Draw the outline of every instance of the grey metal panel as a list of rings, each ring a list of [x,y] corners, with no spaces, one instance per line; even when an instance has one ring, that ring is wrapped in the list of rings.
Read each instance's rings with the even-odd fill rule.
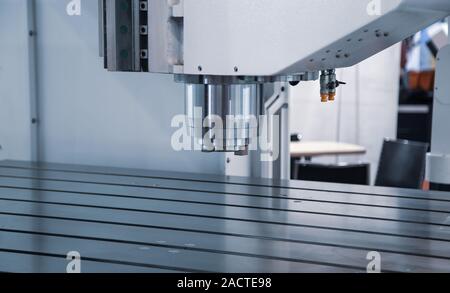
[[[346,194],[335,193],[340,202],[324,201],[321,192],[296,190],[295,196],[302,197],[303,192],[311,193],[299,204],[296,198],[269,198],[268,186],[228,184],[225,177],[215,183],[173,179],[176,174],[158,179],[146,177],[149,172],[133,170],[118,176],[123,170],[111,169],[101,175],[98,168],[45,164],[45,168],[59,171],[39,170],[39,166],[18,162],[1,162],[0,173],[0,236],[0,251],[21,250],[23,255],[33,253],[39,255],[54,254],[63,255],[65,250],[81,250],[88,258],[135,264],[138,272],[144,265],[157,269],[198,271],[247,272],[327,272],[364,271],[368,251],[376,250],[382,254],[382,267],[383,271],[414,272],[450,272],[450,223],[444,220],[449,210],[448,201],[431,200],[429,209],[424,198],[396,198],[360,194],[345,201]],[[238,195],[228,192],[228,186],[241,191]],[[111,271],[106,265],[92,270]],[[385,207],[375,205],[380,198]],[[152,258],[146,258],[145,253],[151,253]],[[305,212],[300,208],[306,201]],[[256,189],[261,194],[251,193]],[[352,201],[363,201],[356,205]]]
[[[295,197],[272,197],[254,193],[236,195],[232,193],[213,191],[202,191],[197,189],[175,188],[169,184],[165,188],[161,181],[157,184],[137,185],[132,181],[122,181],[121,185],[117,181],[116,176],[109,176],[110,180],[104,180],[103,184],[96,182],[82,181],[82,185],[73,180],[78,174],[52,175],[60,178],[73,175],[68,180],[40,180],[38,188],[34,181],[20,178],[2,178],[2,186],[15,186],[23,188],[36,188],[45,191],[62,191],[89,194],[95,193],[96,195],[143,199],[161,200],[165,199],[170,202],[199,204],[206,203],[217,205],[225,203],[232,207],[243,208],[247,207],[256,208],[264,211],[271,210],[275,211],[282,210],[290,213],[295,212],[302,214],[302,224],[317,225],[323,222],[332,221],[329,225],[342,228],[339,223],[343,221],[352,223],[354,228],[365,228],[359,224],[363,222],[375,229],[382,228],[379,232],[388,232],[397,231],[397,222],[406,224],[412,222],[411,228],[402,227],[403,232],[410,232],[419,237],[421,232],[420,226],[415,226],[415,222],[419,222],[420,218],[416,220],[407,217],[415,217],[414,210],[419,215],[424,223],[429,223],[431,219],[423,215],[428,212],[436,227],[432,229],[434,237],[442,230],[436,224],[447,224],[438,221],[447,213],[446,202],[420,199],[386,198],[382,204],[376,201],[381,197],[363,197],[359,194],[353,198],[347,195],[334,194],[336,201],[324,200],[320,192],[309,192],[308,196],[303,196],[301,192],[297,191]],[[371,215],[372,211],[364,212],[368,208],[374,208],[375,212],[383,212],[383,207],[391,217],[387,217],[381,213],[382,217],[378,218]],[[334,210],[335,206],[343,210],[351,209],[347,214],[339,214]],[[376,223],[384,223],[388,220],[394,222],[392,226],[378,225]],[[392,218],[392,214],[396,211],[402,212],[397,219]],[[359,218],[357,213],[352,211],[359,208]],[[334,195],[329,193],[323,193],[329,197]],[[357,204],[353,203],[355,199],[359,200]],[[438,213],[432,212],[434,207]],[[38,172],[43,175],[48,172]],[[431,231],[427,228],[425,234]],[[218,195],[224,195],[223,199]]]
[[[140,12],[138,0],[107,0],[104,7],[106,10],[106,25],[105,29],[106,33],[106,41],[105,41],[107,57],[107,68],[111,71],[132,71],[141,72],[140,37],[140,19],[139,14]]]
[[[430,212],[433,218],[448,214],[450,210],[450,203],[446,201],[410,199],[372,196],[369,201],[361,196],[324,193],[316,191],[308,191],[298,192],[288,197],[264,195],[256,193],[243,193],[239,194],[226,192],[221,193],[216,191],[202,191],[195,189],[174,188],[168,184],[155,186],[151,185],[145,186],[128,185],[128,193],[124,193],[120,185],[112,182],[105,182],[101,183],[89,181],[81,181],[87,186],[92,186],[92,190],[96,190],[96,194],[130,198],[174,201],[192,203],[203,203],[222,204],[232,201],[235,207],[252,207],[262,209],[282,210],[294,212],[308,212],[310,208],[316,208],[317,203],[321,205],[321,209],[314,212],[325,212],[330,209],[335,213],[334,207],[351,207],[354,213],[363,210],[367,207],[372,207],[376,213],[385,217],[395,211],[402,210],[406,216],[412,216],[414,211]],[[74,180],[48,179],[42,181],[38,190],[84,192]],[[0,170],[0,174],[5,177],[0,179],[0,187],[10,187],[33,188],[33,177],[4,175]],[[380,213],[387,210],[387,213]]]
[[[228,212],[228,208],[223,208],[221,213],[217,216],[212,215],[218,211],[198,207],[199,212],[195,213],[187,207],[187,213],[176,212],[175,209],[166,211],[158,206],[153,210],[122,208],[111,208],[89,205],[78,205],[67,203],[50,203],[43,200],[32,202],[5,200],[0,200],[2,208],[2,213],[11,214],[46,216],[69,218],[80,220],[87,219],[91,221],[104,221],[113,222],[117,224],[126,223],[133,225],[151,225],[152,214],[160,214],[172,216],[178,215],[187,216],[188,224],[195,218],[202,218],[204,222],[213,219],[221,220],[222,224],[228,220],[234,220],[234,224],[255,223],[255,229],[271,232],[265,225],[270,224],[274,225],[273,229],[282,229],[289,234],[297,232],[293,239],[329,245],[357,248],[369,251],[373,250],[412,255],[418,255],[450,259],[447,240],[432,240],[423,235],[415,238],[393,235],[372,234],[356,231],[349,231],[333,229],[322,229],[318,227],[303,228],[298,222],[303,217],[295,217],[296,223],[291,223],[294,217],[287,217],[284,223],[280,221],[264,221],[256,211],[253,217],[251,211],[239,213]],[[370,232],[370,226],[366,224],[365,229]],[[229,217],[223,216],[229,213],[234,215]]]
[[[21,251],[16,249],[0,250],[0,272],[25,273],[65,273],[66,271],[67,262],[64,255],[48,254],[43,255],[31,252]],[[113,273],[178,273],[181,271],[168,270],[156,268],[148,266],[138,266],[135,264],[127,264],[110,261],[100,261],[82,260],[82,272],[87,273],[93,273],[105,271]]]
[[[173,72],[172,66],[176,64],[182,64],[182,57],[180,53],[176,55],[176,50],[170,47],[180,47],[179,40],[175,39],[176,33],[175,35],[176,24],[175,20],[171,19],[171,11],[169,1],[149,0],[148,4],[149,6],[148,18],[149,40],[149,67],[151,72],[155,72],[166,73]],[[178,33],[182,34],[182,30]]]
[[[333,194],[337,193],[345,195],[362,195],[363,198],[368,195],[387,197],[433,200],[450,200],[450,193],[437,191],[424,191],[412,189],[402,189],[396,188],[355,185],[329,183],[298,181],[276,180],[261,178],[253,178],[215,175],[211,174],[199,174],[176,172],[171,172],[137,169],[100,167],[96,166],[57,164],[38,163],[21,161],[13,161],[7,160],[0,162],[1,167],[8,167],[34,169],[74,173],[80,173],[100,175],[113,175],[137,178],[149,178],[167,180],[172,179],[181,181],[185,181],[207,183],[227,183],[227,186],[233,185],[255,187],[262,187],[266,190],[275,190],[278,192],[291,191],[295,190],[329,192]]]
[[[158,194],[170,194],[174,190],[183,192],[187,195],[192,194],[191,199],[186,199],[186,196],[178,197],[178,200],[184,200],[185,204],[191,202],[196,204],[209,203],[209,199],[199,200],[201,196],[213,196],[219,194],[229,195],[233,197],[233,205],[238,208],[243,207],[248,207],[249,196],[265,196],[263,204],[258,204],[260,209],[284,210],[288,213],[297,212],[312,213],[330,215],[342,215],[354,217],[390,220],[417,223],[433,223],[438,225],[445,224],[449,216],[449,202],[437,201],[411,200],[412,204],[405,204],[398,208],[398,201],[389,197],[387,205],[376,204],[377,198],[365,202],[360,197],[358,204],[353,204],[350,197],[337,194],[333,195],[338,199],[333,201],[329,194],[327,200],[320,200],[320,192],[310,192],[305,197],[304,192],[300,191],[286,195],[279,192],[267,192],[262,188],[226,185],[219,183],[191,183],[184,181],[120,177],[120,176],[72,174],[62,173],[51,171],[32,171],[20,169],[0,169],[0,175],[8,178],[41,179],[49,179],[40,181],[42,188],[48,183],[64,181],[64,188],[68,189],[72,186],[77,186],[77,183],[87,183],[98,185],[92,187],[96,190],[102,190],[99,184],[120,185],[131,187],[142,187],[152,189],[157,189]],[[235,194],[248,198],[236,202]],[[274,198],[281,199],[278,203],[268,200]],[[177,200],[175,196],[171,200]],[[423,213],[417,213],[418,209]],[[347,211],[350,206],[351,210]]]
[[[400,222],[418,224],[430,224],[446,226],[450,224],[448,212],[431,212],[426,210],[416,211],[412,210],[369,206],[361,206],[339,203],[309,202],[306,200],[287,201],[282,199],[275,199],[271,200],[255,198],[249,198],[245,204],[234,203],[233,198],[219,198],[219,201],[213,199],[222,196],[219,194],[210,194],[211,201],[187,200],[182,195],[178,198],[150,197],[145,200],[152,206],[156,207],[160,210],[172,209],[177,212],[180,211],[186,212],[207,206],[213,216],[217,212],[221,212],[224,206],[227,208],[227,214],[231,216],[239,216],[241,212],[249,210],[255,212],[248,215],[244,212],[244,218],[254,219],[256,213],[258,216],[257,220],[262,219],[269,221],[279,222],[286,218],[290,219],[294,223],[304,223],[305,219],[321,216],[331,218],[338,218],[340,217],[373,220],[381,220],[395,222]],[[64,182],[59,184],[59,190],[80,191],[77,187],[79,183]],[[46,189],[48,185],[54,183],[43,180],[30,181],[33,186],[39,183],[39,188]],[[96,185],[92,185],[88,188],[94,193],[103,193],[102,188]],[[164,191],[160,190],[159,193],[171,195],[171,191]],[[0,178],[0,186],[4,186],[5,178]],[[15,182],[20,182],[20,180],[15,180]]]
[[[274,260],[262,257],[256,258],[250,256],[190,250],[188,249],[178,250],[167,247],[150,246],[143,249],[135,244],[121,243],[109,241],[88,240],[84,239],[42,235],[33,235],[10,232],[2,232],[3,237],[0,245],[0,249],[15,249],[40,253],[51,253],[59,255],[64,255],[70,251],[76,250],[80,252],[81,256],[87,259],[103,259],[118,262],[124,262],[138,266],[146,266],[165,269],[192,272],[285,272],[290,270],[303,271],[333,271],[333,266],[311,263],[307,264],[291,260]],[[358,269],[339,268],[344,272],[352,271],[356,272]]]
[[[7,221],[8,229],[12,232],[26,233],[31,230],[40,235],[66,235],[66,227],[76,225],[79,229],[69,236],[62,236],[70,239],[76,237],[101,241],[124,242],[131,243],[138,249],[147,251],[153,246],[176,250],[213,251],[229,254],[239,254],[256,257],[263,257],[282,260],[288,259],[295,261],[316,262],[318,257],[314,254],[320,249],[322,259],[329,263],[362,271],[366,265],[366,251],[362,249],[340,248],[340,253],[336,255],[336,247],[303,243],[292,243],[278,240],[246,238],[237,235],[211,234],[204,238],[204,233],[181,230],[174,230],[159,228],[126,227],[126,230],[118,225],[98,223],[87,223],[70,220],[35,218],[27,216],[0,216],[1,221]],[[403,255],[392,253],[383,253],[384,271],[425,271],[429,269],[429,263],[434,262],[433,268],[435,271],[448,272],[448,260],[435,258],[431,259],[425,257],[410,255]]]

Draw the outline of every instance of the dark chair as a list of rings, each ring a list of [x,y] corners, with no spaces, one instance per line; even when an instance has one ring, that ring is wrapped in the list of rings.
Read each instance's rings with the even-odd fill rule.
[[[296,161],[295,166],[294,179],[300,180],[324,182],[339,183],[351,184],[366,185],[370,185],[370,164],[365,163],[353,164],[347,164],[329,165]]]
[[[386,139],[384,142],[380,159],[375,185],[378,186],[408,188],[421,189],[424,179],[426,160],[426,154],[429,148],[429,144],[403,140],[392,140]]]

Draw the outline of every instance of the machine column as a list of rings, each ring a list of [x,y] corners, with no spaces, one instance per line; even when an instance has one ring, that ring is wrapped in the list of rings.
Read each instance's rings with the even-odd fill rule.
[[[427,156],[427,170],[426,175],[427,179],[431,184],[431,189],[445,191],[450,191],[450,129],[449,125],[450,119],[450,84],[447,79],[450,75],[450,45],[448,45],[439,52],[437,59],[436,76],[434,102],[431,151]]]

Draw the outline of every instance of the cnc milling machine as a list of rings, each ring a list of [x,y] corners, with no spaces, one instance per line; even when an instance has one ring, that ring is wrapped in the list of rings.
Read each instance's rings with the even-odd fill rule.
[[[289,172],[289,137],[287,117],[287,95],[289,88],[301,82],[318,82],[321,89],[317,94],[317,103],[334,101],[340,82],[336,79],[335,70],[356,64],[435,22],[450,16],[450,0],[99,0],[98,10],[100,50],[106,70],[135,73],[116,75],[105,84],[101,79],[115,74],[104,71],[96,52],[97,32],[92,36],[97,16],[97,3],[88,0],[83,17],[71,18],[65,14],[63,1],[24,1],[32,27],[25,30],[28,43],[39,38],[40,52],[47,51],[49,56],[33,63],[33,69],[51,67],[50,82],[64,73],[75,71],[74,80],[88,71],[94,72],[86,78],[94,80],[86,90],[67,97],[52,88],[44,92],[56,91],[55,98],[44,106],[58,105],[40,117],[61,112],[63,106],[85,122],[81,127],[67,127],[66,113],[46,121],[46,125],[60,123],[67,134],[58,146],[48,149],[69,148],[83,139],[70,137],[91,128],[97,128],[103,105],[111,101],[129,103],[129,97],[138,99],[137,107],[153,106],[157,109],[146,116],[174,107],[173,102],[158,108],[158,96],[167,85],[149,73],[172,74],[175,82],[185,84],[185,97],[179,97],[179,103],[186,106],[186,124],[193,142],[201,151],[235,153],[255,170],[253,178],[194,173],[65,164],[34,160],[29,162],[0,160],[0,272],[11,272],[93,272],[199,273],[208,272],[232,273],[371,272],[450,272],[450,205],[449,192],[294,181],[287,180]],[[450,184],[450,138],[447,121],[450,116],[450,46],[442,48],[438,56],[432,148],[428,157],[427,176],[437,189],[446,189]],[[142,104],[142,93],[134,90],[149,80],[104,89],[129,77],[133,79],[146,73],[156,88],[152,103]],[[252,143],[261,130],[279,138],[281,151],[277,160],[274,149],[252,150]],[[137,118],[117,132],[110,120],[104,119],[119,143],[134,136],[121,137],[131,125],[146,124]],[[100,155],[92,150],[92,142],[103,128],[82,138],[89,141],[84,155],[101,156],[108,160],[122,153]],[[149,166],[162,166],[170,155],[162,155],[161,149],[155,148]],[[259,115],[280,116],[280,124],[262,127]],[[4,16],[20,10],[16,0],[11,0],[1,11]],[[138,144],[134,139],[121,150],[130,151],[137,160],[145,160],[132,147]],[[81,55],[72,42],[75,34],[90,57]],[[67,69],[60,61],[68,59],[86,66]],[[111,111],[114,119],[124,113],[132,115],[137,111]],[[60,42],[61,33],[68,31],[69,24],[73,34]],[[99,99],[97,93],[108,90],[107,98]],[[74,98],[87,98],[73,107]],[[187,164],[177,160],[179,171]],[[380,262],[375,268],[370,265],[377,258]],[[156,156],[162,156],[161,163],[154,163]],[[34,119],[34,127],[40,127],[39,119]],[[226,122],[218,126],[216,117]],[[100,151],[112,145],[103,143]],[[85,109],[92,113],[87,120]],[[55,83],[65,83],[64,77]],[[227,121],[228,116],[239,118]],[[86,105],[91,98],[95,103]]]
[[[269,133],[279,136],[279,158],[275,158],[270,165],[258,164],[258,158],[248,162],[268,171],[262,177],[289,179],[289,159],[287,115],[283,82],[294,86],[300,82],[320,79],[320,100],[324,102],[333,101],[336,96],[336,89],[342,82],[336,80],[335,69],[352,66],[402,40],[433,23],[450,15],[450,2],[445,0],[391,0],[371,1],[349,0],[304,0],[300,1],[282,0],[167,0],[100,0],[101,55],[104,56],[104,66],[110,71],[150,72],[173,74],[174,80],[185,84],[185,98],[187,122],[191,134],[202,150],[233,152],[239,155],[247,155],[253,138],[258,135],[257,124],[253,118],[263,114],[280,116],[281,124]],[[445,81],[448,47],[441,51],[439,59],[434,121],[432,151],[428,157],[427,176],[431,183],[439,185],[450,185],[450,139],[445,126],[446,117],[450,113],[448,92]],[[238,122],[227,123],[227,117],[239,117]],[[217,126],[212,116],[222,118],[222,125]],[[211,135],[210,129],[217,130]]]

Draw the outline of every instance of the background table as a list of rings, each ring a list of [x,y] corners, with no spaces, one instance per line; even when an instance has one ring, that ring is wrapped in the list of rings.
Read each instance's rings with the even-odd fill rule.
[[[334,155],[351,155],[366,154],[366,149],[362,146],[344,143],[335,142],[319,141],[311,141],[309,142],[291,142],[290,147],[291,157],[298,158],[309,158],[317,156]]]

